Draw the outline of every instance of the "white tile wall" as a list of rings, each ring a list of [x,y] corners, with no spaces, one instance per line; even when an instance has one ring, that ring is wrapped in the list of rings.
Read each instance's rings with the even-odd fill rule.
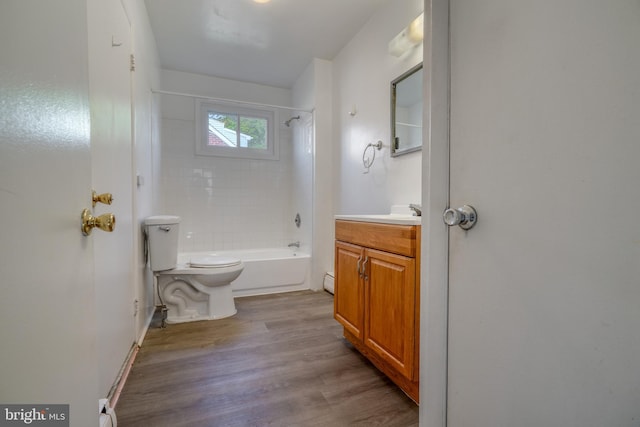
[[[292,129],[280,125],[280,161],[227,158],[195,155],[195,122],[181,108],[180,118],[170,117],[171,111],[175,111],[174,97],[166,96],[162,100],[164,115],[161,132],[160,191],[162,214],[179,215],[182,220],[180,227],[179,251],[221,250],[286,246],[290,242],[301,239],[301,231],[295,229],[294,220],[297,211],[310,212],[310,200],[301,200],[293,194],[306,194],[295,186],[295,182],[310,182],[308,178],[300,179],[299,174],[307,168],[310,178],[312,171],[307,166],[294,168],[294,158],[292,146]],[[312,218],[303,218],[309,225]],[[313,191],[309,185],[308,194]]]

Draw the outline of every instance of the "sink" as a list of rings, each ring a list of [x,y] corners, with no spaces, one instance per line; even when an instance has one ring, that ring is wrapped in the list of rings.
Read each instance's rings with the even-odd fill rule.
[[[374,214],[372,215],[336,215],[334,219],[341,220],[382,223],[404,225],[421,225],[421,217],[404,214]]]

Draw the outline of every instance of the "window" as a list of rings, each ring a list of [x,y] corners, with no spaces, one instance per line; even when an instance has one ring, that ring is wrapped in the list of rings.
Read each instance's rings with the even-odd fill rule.
[[[197,116],[196,125],[196,155],[202,155],[277,160],[279,155],[277,135],[277,113],[276,109],[260,108],[249,108],[241,106],[197,100],[196,105]]]

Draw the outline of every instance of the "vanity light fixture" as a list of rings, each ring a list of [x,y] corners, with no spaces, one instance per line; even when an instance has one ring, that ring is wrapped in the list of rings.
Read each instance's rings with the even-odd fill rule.
[[[256,3],[262,4],[267,3],[268,3],[272,0],[252,0]]]
[[[399,57],[413,47],[422,42],[424,35],[424,13],[422,13],[416,18],[410,24],[389,42],[388,49],[390,54],[394,56]]]

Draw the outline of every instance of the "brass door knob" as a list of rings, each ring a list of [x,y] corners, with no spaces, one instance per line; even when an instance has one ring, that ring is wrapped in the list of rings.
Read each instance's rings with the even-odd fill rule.
[[[96,227],[100,229],[108,232],[112,232],[115,228],[116,220],[114,215],[110,213],[103,214],[95,218],[88,209],[84,209],[81,216],[82,222],[81,230],[84,235],[87,236],[91,234],[92,229]]]
[[[113,199],[112,194],[110,193],[97,194],[95,190],[93,191],[92,192],[92,205],[94,208],[97,203],[101,203],[109,205],[112,203]]]

